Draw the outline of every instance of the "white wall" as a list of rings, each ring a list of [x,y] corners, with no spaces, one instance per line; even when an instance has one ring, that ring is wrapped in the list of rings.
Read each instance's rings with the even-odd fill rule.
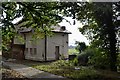
[[[48,59],[46,60],[51,60],[55,59],[55,46],[59,46],[60,50],[60,54],[65,56],[65,58],[68,58],[68,43],[65,42],[68,42],[68,34],[60,33],[56,33],[52,36],[54,37],[48,37],[47,40],[47,57]]]
[[[44,43],[44,39],[37,40],[31,41],[32,39],[32,33],[26,33],[26,46],[24,47],[28,48],[28,52],[25,51],[25,59],[35,60],[39,61],[43,61],[45,59],[42,57],[42,53],[43,55],[45,51],[44,50],[44,45],[45,47]],[[33,54],[30,54],[30,48],[34,48],[32,49],[36,48],[37,51],[36,52],[38,53],[34,54],[34,50],[32,50],[33,52]]]
[[[67,44],[68,40],[68,34],[60,33],[56,33],[51,37],[47,37],[47,60],[55,60],[55,46],[59,46],[60,48],[60,54],[63,54],[67,59],[68,57],[68,42]],[[26,42],[25,47],[28,48],[28,52],[25,51],[25,59],[35,60],[40,61],[44,61],[43,53],[44,55],[45,53],[45,40],[43,39],[32,41],[31,42],[32,38],[32,33],[26,33]],[[36,48],[37,49],[37,53],[33,55],[30,54],[30,48]],[[33,52],[34,54],[34,51]]]

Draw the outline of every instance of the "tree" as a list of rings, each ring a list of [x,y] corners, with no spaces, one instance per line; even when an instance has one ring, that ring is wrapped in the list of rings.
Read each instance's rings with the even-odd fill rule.
[[[12,44],[13,38],[15,35],[16,34],[15,27],[12,21],[18,18],[23,17],[21,21],[17,24],[24,23],[22,22],[27,23],[21,26],[23,27],[31,27],[36,29],[35,31],[41,32],[46,31],[46,35],[47,34],[49,33],[51,29],[48,29],[51,25],[59,23],[63,19],[62,17],[57,14],[59,14],[56,8],[57,4],[57,2],[49,2],[51,3],[47,2],[26,2],[28,3],[24,2],[5,2],[3,3],[2,4],[2,9],[1,7],[2,11],[1,17],[2,23],[1,21],[0,25],[2,28],[2,45],[3,43],[2,47],[4,50],[2,51],[7,50],[8,46],[10,48],[12,48]]]
[[[115,15],[117,12],[118,11],[114,12],[113,10],[115,10],[114,7],[115,5],[111,3],[97,3],[93,3],[93,8],[95,9],[91,11],[93,11],[91,17],[95,17],[91,20],[94,21],[95,21],[97,24],[96,28],[94,25],[96,24],[93,22],[91,25],[90,21],[87,26],[83,26],[86,27],[86,29],[86,30],[84,29],[82,28],[80,31],[82,31],[82,29],[83,29],[84,32],[88,29],[91,30],[88,32],[91,33],[91,31],[94,36],[92,36],[93,40],[92,39],[92,43],[96,43],[96,42],[100,41],[97,46],[101,48],[106,51],[106,53],[109,59],[109,63],[107,64],[110,64],[110,67],[112,71],[117,71],[117,65],[116,67],[117,57],[117,52],[116,48],[117,50],[116,45],[117,41],[116,38],[116,34],[118,25],[116,25],[117,21],[117,16]],[[103,6],[99,7],[100,4]],[[93,28],[94,26],[95,28]],[[94,19],[96,20],[93,20]],[[87,27],[88,27],[90,27],[88,28]]]
[[[80,53],[86,49],[87,47],[85,43],[86,42],[82,42],[76,41],[75,45],[76,44],[77,44],[76,49],[76,50],[80,51],[78,52]]]
[[[42,27],[44,27],[43,24],[49,28],[49,27],[51,24],[55,24],[58,22],[62,21],[63,18],[57,14],[61,14],[66,16],[70,16],[79,20],[85,25],[83,28],[80,28],[81,33],[88,35],[88,37],[91,41],[91,43],[94,47],[104,49],[102,50],[106,52],[108,59],[109,57],[109,61],[108,66],[110,63],[110,66],[111,70],[116,71],[117,69],[116,63],[117,61],[117,50],[116,45],[118,41],[117,42],[116,36],[119,29],[120,21],[120,20],[117,20],[118,17],[120,13],[120,4],[119,2],[113,3],[89,3],[85,2],[81,3],[82,2],[76,2],[54,3],[48,3],[40,2],[42,3],[35,2],[23,3],[19,2],[16,2],[12,3],[2,3],[2,7],[3,13],[6,15],[2,15],[1,19],[2,19],[2,36],[2,43],[6,45],[7,44],[11,42],[15,33],[15,31],[14,26],[12,22],[14,19],[22,16],[24,18],[21,22],[27,21],[29,22],[25,25],[23,26],[27,26],[31,25],[35,28],[38,29]],[[43,28],[43,32],[45,30],[46,32],[46,28]],[[48,28],[47,30],[49,30]],[[20,8],[17,8],[18,7]],[[93,45],[94,44],[96,45]]]
[[[113,3],[104,3],[106,2],[102,3],[103,2],[99,3],[86,3],[88,2],[80,3],[74,2],[72,3],[63,3],[64,6],[66,4],[67,8],[66,12],[65,10],[64,13],[64,14],[68,16],[72,16],[72,17],[77,19],[81,21],[84,25],[83,27],[79,29],[81,33],[87,35],[88,39],[91,40],[91,45],[92,45],[97,48],[101,48],[102,50],[106,52],[107,56],[107,57],[109,60],[108,66],[109,64],[112,71],[117,71],[117,65],[116,67],[117,57],[117,45],[116,47],[117,42],[118,42],[116,38],[117,38],[116,36],[119,29],[118,27],[120,23],[119,19],[118,21],[117,19],[120,13],[120,4],[119,2]]]

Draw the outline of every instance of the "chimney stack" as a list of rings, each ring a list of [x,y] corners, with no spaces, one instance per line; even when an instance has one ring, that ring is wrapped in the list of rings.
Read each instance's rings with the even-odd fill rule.
[[[64,31],[65,29],[66,31],[66,27],[65,26],[61,26],[60,30]]]

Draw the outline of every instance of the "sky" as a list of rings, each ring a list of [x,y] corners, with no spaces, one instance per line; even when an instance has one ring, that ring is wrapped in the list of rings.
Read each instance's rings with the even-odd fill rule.
[[[64,17],[66,20],[64,20],[61,23],[58,24],[62,26],[66,26],[66,29],[71,32],[72,34],[69,34],[69,47],[71,45],[75,46],[75,41],[85,42],[86,43],[86,45],[89,45],[89,42],[85,36],[81,34],[78,29],[79,28],[83,26],[79,21],[75,20],[76,23],[74,26],[73,23],[74,20],[72,19],[72,17]],[[22,17],[18,18],[17,19],[13,20],[13,23],[15,23],[19,21],[22,19]],[[67,19],[69,22],[66,21]],[[69,22],[71,22],[69,23]],[[70,24],[71,23],[71,24]]]
[[[66,22],[66,20],[64,20],[60,23],[59,24],[59,25],[64,26],[66,26],[66,29],[72,33],[73,34],[69,34],[69,45],[75,45],[75,41],[85,42],[88,46],[89,44],[89,40],[87,40],[87,38],[83,35],[81,34],[78,28],[82,27],[83,26],[79,21],[75,20],[76,24],[74,25],[73,26],[73,21],[75,21],[71,18],[73,17],[63,17],[66,19],[69,21],[70,21],[70,23]],[[71,23],[71,26],[70,24]]]

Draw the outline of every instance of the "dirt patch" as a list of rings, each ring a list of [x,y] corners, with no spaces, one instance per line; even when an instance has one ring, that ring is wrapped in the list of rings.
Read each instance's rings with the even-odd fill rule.
[[[2,80],[6,80],[10,79],[14,80],[20,78],[23,80],[32,80],[30,79],[29,79],[21,75],[17,72],[16,71],[4,68],[2,70]]]

